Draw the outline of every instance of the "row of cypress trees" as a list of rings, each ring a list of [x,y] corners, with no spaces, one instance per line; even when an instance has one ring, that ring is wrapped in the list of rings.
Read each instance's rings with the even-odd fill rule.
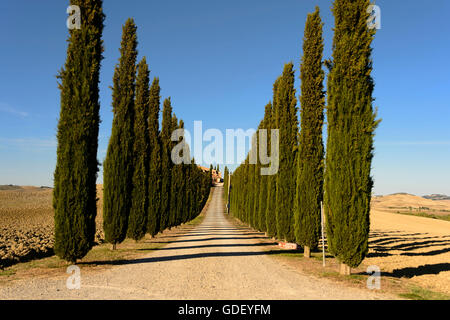
[[[177,141],[172,141],[173,130],[184,128],[184,123],[174,115],[170,97],[163,101],[162,127],[159,131],[160,93],[159,79],[155,78],[150,88],[149,70],[145,56],[136,66],[137,48],[137,28],[132,18],[128,19],[123,27],[123,31],[119,62],[115,70],[113,92],[113,110],[114,116],[111,136],[104,165],[104,191],[103,226],[106,241],[112,243],[114,248],[127,237],[138,241],[148,233],[152,236],[167,229],[189,221],[199,214],[208,197],[211,185],[208,174],[203,173],[193,160],[188,164],[173,164],[172,159],[172,151],[176,144],[185,142],[183,136]],[[185,152],[190,152],[186,143]]]
[[[370,197],[373,184],[370,174],[374,131],[378,123],[372,104],[373,81],[371,77],[372,64],[370,45],[376,32],[367,26],[369,0],[335,0],[333,7],[335,23],[332,60],[323,61],[323,27],[318,6],[314,13],[308,14],[304,31],[303,52],[300,70],[301,85],[300,108],[300,132],[298,127],[296,91],[294,85],[294,73],[292,63],[285,64],[282,75],[273,84],[273,99],[265,108],[264,118],[259,125],[259,129],[279,129],[279,169],[277,175],[265,176],[260,174],[261,163],[249,164],[249,157],[235,170],[230,181],[225,182],[231,184],[231,210],[234,216],[273,237],[290,242],[295,242],[303,246],[305,258],[310,256],[310,251],[316,249],[319,243],[321,202],[324,200],[329,250],[341,263],[341,272],[348,274],[351,267],[356,267],[361,263],[368,251]],[[329,68],[327,93],[328,103],[326,107],[328,136],[326,156],[322,135],[324,122],[325,98],[324,83],[325,73],[322,68],[324,64]],[[259,145],[255,134],[256,141],[249,153],[257,152]],[[267,147],[271,146],[269,133]]]
[[[150,88],[150,72],[145,56],[137,65],[137,27],[132,19],[128,19],[123,27],[119,62],[116,66],[113,79],[113,97],[112,106],[114,116],[111,135],[104,164],[103,225],[106,241],[112,243],[114,248],[127,237],[138,240],[148,233],[152,236],[169,228],[191,220],[199,214],[208,198],[211,184],[210,176],[200,170],[193,159],[190,164],[173,165],[171,158],[171,151],[177,142],[183,142],[183,137],[178,141],[171,141],[172,131],[185,125],[173,115],[170,98],[165,99],[161,132],[159,128],[160,98],[159,78],[155,78]],[[57,256],[73,263],[84,257],[94,244],[97,205],[96,182],[99,164],[97,158],[100,103],[98,86],[103,47],[101,41],[104,17],[101,0],[72,0],[70,5],[78,5],[81,9],[81,29],[70,30],[66,63],[59,73],[61,97],[61,108],[57,136],[57,161],[54,177],[53,205],[55,212],[55,241],[54,250]]]

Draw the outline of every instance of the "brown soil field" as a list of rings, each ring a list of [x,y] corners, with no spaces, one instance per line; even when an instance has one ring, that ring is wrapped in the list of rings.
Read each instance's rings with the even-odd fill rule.
[[[394,213],[392,207],[411,207],[415,208],[424,207],[429,208],[434,215],[443,210],[450,210],[450,200],[434,201],[411,195],[397,194],[388,196],[374,198],[371,214],[371,224],[370,247],[368,256],[364,261],[364,265],[376,265],[380,267],[384,275],[399,278],[407,278],[424,288],[450,294],[450,222],[436,219],[398,214]]]
[[[34,258],[47,256],[53,254],[54,218],[52,204],[52,195],[53,189],[46,188],[30,187],[10,188],[12,190],[0,190],[0,268],[17,262],[26,261]],[[101,210],[102,200],[102,186],[97,186],[99,202],[98,203],[96,242],[101,242],[103,238],[102,225],[102,214]]]

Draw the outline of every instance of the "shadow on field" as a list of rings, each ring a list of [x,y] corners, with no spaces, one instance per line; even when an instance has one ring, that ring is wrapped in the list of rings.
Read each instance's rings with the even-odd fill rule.
[[[403,233],[400,231],[393,231],[389,232],[371,232],[369,240],[369,248],[375,251],[367,254],[367,258],[394,256],[432,256],[450,252],[450,235],[446,236],[427,236],[429,233],[415,233],[411,234]],[[410,252],[418,249],[430,249],[430,251],[414,252]],[[434,247],[441,247],[438,249]]]
[[[406,267],[408,268],[397,269],[392,272],[382,272],[381,275],[386,276],[400,278],[411,278],[415,276],[438,274],[441,272],[450,271],[450,263],[441,263],[439,264],[425,265],[417,267]]]

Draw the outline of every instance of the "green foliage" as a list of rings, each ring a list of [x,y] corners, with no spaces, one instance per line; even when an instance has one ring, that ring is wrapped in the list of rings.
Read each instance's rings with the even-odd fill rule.
[[[162,129],[160,135],[162,149],[161,160],[162,179],[161,188],[161,203],[160,230],[162,231],[170,226],[170,198],[171,182],[172,168],[173,164],[171,160],[171,154],[172,144],[171,140],[172,126],[172,108],[170,98],[166,98],[163,103]]]
[[[228,199],[229,193],[228,194],[229,180],[229,171],[227,167],[228,166],[225,166],[224,173],[224,178],[223,176],[224,182],[223,181],[224,199],[226,205],[228,203]]]
[[[248,223],[253,227],[255,227],[256,217],[255,211],[256,207],[255,208],[256,190],[256,185],[257,185],[255,173],[256,165],[250,162],[249,158],[249,163],[247,168],[248,170],[248,180],[249,178],[248,187],[248,192],[247,196],[248,200],[247,206],[248,218]],[[250,152],[252,158],[256,155],[258,150],[257,145],[257,133],[255,133],[252,138],[252,146]]]
[[[183,164],[174,164],[172,168],[171,186],[170,197],[170,226],[175,226],[181,224],[184,216],[183,212],[185,209],[184,207],[186,199],[185,180],[185,172]],[[178,123],[176,118],[174,115],[173,119],[173,123],[176,129],[184,129],[184,124],[182,120]],[[173,142],[172,146],[176,144],[180,142]],[[179,138],[184,140],[184,137]]]
[[[276,207],[276,201],[277,175],[271,175],[266,177],[268,181],[267,192],[266,219],[266,231],[269,236],[273,237],[277,237]],[[278,89],[281,79],[281,75],[275,82],[273,86],[273,99],[271,112],[267,128],[270,130],[278,128],[277,112],[278,106]],[[272,139],[268,138],[268,146],[271,146],[271,140]]]
[[[176,209],[177,197],[181,195],[178,194],[179,190],[180,180],[180,167],[176,166],[173,162],[171,156],[172,150],[176,143],[171,140],[171,136],[173,131],[179,128],[178,120],[175,114],[172,114],[170,136],[169,138],[170,140],[168,152],[170,167],[170,172],[171,178],[170,176],[169,194],[170,192],[169,199],[169,206],[168,208],[169,212],[168,223],[167,227],[170,228],[176,225],[176,218],[177,214]]]
[[[302,94],[300,98],[301,110],[301,126],[299,140],[299,149],[297,161],[297,183],[295,205],[295,234],[297,243],[313,249],[317,248],[320,234],[320,204],[323,198],[323,179],[324,149],[322,135],[324,116],[325,95],[323,86],[324,72],[322,68],[323,46],[322,30],[323,24],[320,17],[319,9],[317,6],[315,12],[308,15],[305,28],[303,46],[303,56],[300,69]]]
[[[260,163],[257,170],[257,174],[259,175],[259,192],[257,202],[258,200],[258,230],[266,232],[267,230],[266,218],[268,202],[267,204],[268,194],[269,176],[260,174],[261,165]],[[269,155],[270,154],[271,136],[269,130],[271,118],[272,107],[272,103],[269,102],[265,108],[264,118],[262,122],[260,127],[267,130],[267,144],[266,148]]]
[[[277,127],[279,130],[279,169],[276,178],[276,212],[277,231],[278,237],[290,242],[295,241],[294,228],[294,220],[293,207],[295,198],[296,182],[294,173],[296,166],[295,155],[297,144],[298,129],[297,108],[296,106],[297,100],[295,96],[296,92],[294,85],[294,72],[292,63],[286,64],[277,89]]]
[[[131,207],[131,199],[133,171],[134,123],[134,105],[137,45],[136,27],[132,19],[128,19],[124,25],[120,53],[119,63],[116,67],[113,80],[113,99],[112,103],[114,116],[111,135],[104,165],[104,195],[103,224],[106,241],[113,244],[120,243],[124,240],[127,232],[128,220]]]
[[[133,150],[134,160],[134,164],[132,198],[132,205],[129,217],[127,236],[132,239],[139,240],[145,236],[148,216],[148,196],[149,152],[149,134],[148,129],[149,107],[149,71],[145,56],[137,66],[138,72],[136,83],[135,115],[134,124],[134,146]]]
[[[373,183],[370,173],[373,154],[373,141],[374,131],[378,123],[372,107],[372,96],[374,85],[371,76],[372,66],[370,45],[374,37],[375,31],[367,26],[369,0],[335,0],[333,8],[335,19],[335,32],[333,42],[333,60],[329,63],[331,70],[328,79],[328,98],[327,115],[328,131],[324,188],[325,192],[324,199],[327,224],[327,231],[329,250],[341,262],[351,267],[356,267],[361,263],[368,251],[369,221],[370,200]]]
[[[214,165],[210,164],[209,174],[210,176],[210,180],[212,184],[212,176],[213,170],[213,166]]]
[[[61,94],[61,106],[57,132],[57,160],[54,175],[54,187],[53,200],[55,228],[55,239],[54,250],[57,256],[73,263],[85,256],[94,244],[96,208],[96,181],[98,169],[97,155],[99,122],[99,90],[98,86],[103,47],[101,38],[102,34],[104,17],[101,0],[73,0],[70,4],[76,4],[82,7],[81,16],[81,30],[71,30],[69,35],[66,61],[58,76],[60,80],[59,87]]]
[[[162,165],[161,162],[161,142],[159,134],[160,93],[159,79],[155,78],[150,89],[149,106],[148,130],[149,140],[149,157],[148,194],[148,218],[147,231],[151,236],[155,236],[160,230],[161,202]]]

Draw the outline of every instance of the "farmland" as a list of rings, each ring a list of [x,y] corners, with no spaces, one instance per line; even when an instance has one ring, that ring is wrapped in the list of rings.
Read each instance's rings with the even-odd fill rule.
[[[54,226],[53,219],[52,196],[52,189],[48,188],[30,187],[4,187],[0,191],[0,266],[6,266],[20,261],[24,261],[53,254],[53,232]],[[101,209],[99,208],[97,219],[97,228],[96,241],[102,241],[101,220]]]

